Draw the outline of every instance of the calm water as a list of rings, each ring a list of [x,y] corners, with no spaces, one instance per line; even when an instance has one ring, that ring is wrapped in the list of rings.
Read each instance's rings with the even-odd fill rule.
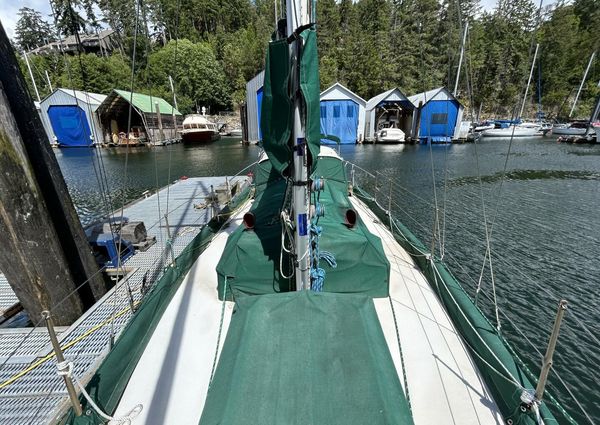
[[[444,210],[445,260],[472,295],[481,270],[485,249],[485,232],[483,223],[482,196],[485,202],[488,222],[495,218],[491,242],[493,265],[499,306],[523,333],[519,333],[506,317],[500,318],[504,334],[537,376],[541,357],[527,340],[544,353],[559,297],[569,300],[569,310],[560,336],[554,367],[594,421],[600,422],[600,291],[598,287],[600,283],[600,146],[577,146],[558,144],[552,139],[514,140],[508,163],[506,179],[500,184],[508,146],[508,140],[482,140],[477,146],[470,144],[447,146],[344,146],[341,153],[345,158],[368,170],[382,173],[381,181],[391,178],[401,186],[393,191],[396,215],[429,245],[433,223],[433,204],[436,197],[440,211]],[[188,147],[177,145],[150,150],[140,148],[129,153],[126,174],[124,150],[102,150],[99,155],[90,150],[59,150],[56,154],[83,222],[87,224],[106,213],[110,201],[103,200],[96,174],[101,165],[107,177],[99,180],[108,187],[113,208],[140,196],[142,192],[160,187],[182,176],[230,175],[257,159],[259,147],[243,146],[236,140],[224,139],[209,146]],[[580,423],[588,423],[565,388],[552,372],[550,389]],[[485,268],[481,291],[491,295],[490,272]],[[479,304],[493,318],[492,304],[481,295]],[[583,322],[596,338],[583,331],[577,319]],[[436,194],[432,182],[432,162],[435,172]],[[477,162],[482,181],[478,178]]]

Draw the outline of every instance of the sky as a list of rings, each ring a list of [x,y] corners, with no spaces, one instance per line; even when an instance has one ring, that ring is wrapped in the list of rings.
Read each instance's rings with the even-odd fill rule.
[[[23,7],[29,7],[38,11],[41,12],[47,21],[51,22],[51,11],[48,0],[0,0],[0,21],[11,40],[14,36],[14,30],[18,18],[17,14],[19,9]],[[481,0],[481,5],[484,10],[490,10],[494,8],[498,0]]]

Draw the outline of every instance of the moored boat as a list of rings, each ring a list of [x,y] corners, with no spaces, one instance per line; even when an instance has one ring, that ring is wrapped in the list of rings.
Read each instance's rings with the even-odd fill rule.
[[[242,137],[243,133],[242,129],[240,128],[235,128],[231,130],[229,134],[232,137]]]
[[[376,133],[376,143],[386,143],[390,144],[397,143],[405,143],[405,133],[401,130],[397,128],[393,127],[387,127],[389,128],[384,128],[380,130]]]
[[[567,124],[562,124],[554,125],[552,129],[552,134],[555,135],[580,136],[584,135],[588,132],[589,124],[587,121],[577,121]]]
[[[183,122],[183,128],[180,132],[183,144],[208,143],[220,139],[220,135],[216,124],[208,120],[205,116],[199,114],[187,115]]]
[[[503,126],[496,125],[496,128],[484,130],[481,136],[488,137],[501,137],[505,138],[516,137],[540,137],[545,135],[550,129],[539,123],[529,123],[526,122],[518,124],[514,124]]]

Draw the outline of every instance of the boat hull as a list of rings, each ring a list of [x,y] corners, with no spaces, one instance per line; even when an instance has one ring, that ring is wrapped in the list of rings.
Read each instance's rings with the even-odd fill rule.
[[[483,131],[482,136],[487,137],[501,137],[505,138],[516,137],[539,137],[543,136],[543,132],[536,129],[524,128],[516,128],[508,127],[510,128],[495,129],[491,129]]]
[[[588,129],[582,128],[571,128],[568,127],[564,128],[553,128],[551,132],[555,135],[575,135],[582,136],[586,134],[587,130]]]
[[[405,133],[398,129],[385,129],[377,132],[375,142],[379,144],[392,144],[405,143]]]
[[[185,144],[196,144],[209,143],[220,139],[220,135],[218,132],[206,131],[188,131],[190,132],[181,133],[182,142]]]

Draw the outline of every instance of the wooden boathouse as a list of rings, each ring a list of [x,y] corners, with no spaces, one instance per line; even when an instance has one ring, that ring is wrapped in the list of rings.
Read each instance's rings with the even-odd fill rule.
[[[181,128],[183,117],[181,113],[165,100],[159,97],[114,89],[99,106],[97,110],[98,117],[102,128],[103,140],[105,144],[118,145],[137,145],[178,138],[177,128]],[[129,123],[129,113],[131,105],[131,130],[129,136],[127,132]]]

